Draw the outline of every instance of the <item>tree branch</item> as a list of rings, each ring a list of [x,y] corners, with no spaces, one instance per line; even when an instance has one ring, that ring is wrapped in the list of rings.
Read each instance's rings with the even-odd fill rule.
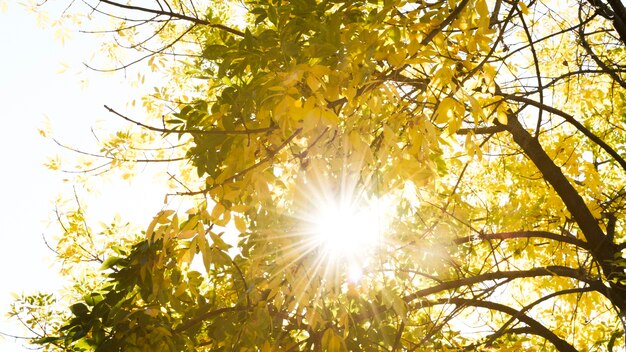
[[[623,4],[620,0],[608,0],[609,5],[610,5],[614,12],[613,25],[619,36],[622,42],[622,44],[626,45],[626,9]]]
[[[572,278],[587,283],[603,295],[607,296],[606,290],[596,284],[600,282],[587,277],[582,269],[575,269],[563,266],[546,266],[523,271],[518,270],[514,271],[501,271],[486,273],[445,282],[428,288],[419,290],[405,296],[403,300],[408,303],[418,298],[445,291],[460,288],[460,287],[473,285],[477,283],[502,279],[506,279],[529,278],[545,276],[558,276]]]
[[[469,236],[458,238],[453,241],[456,244],[461,244],[471,242],[477,240],[491,240],[498,239],[502,240],[509,239],[532,238],[543,238],[565,243],[571,244],[584,249],[589,249],[589,244],[574,237],[570,237],[545,231],[521,231],[517,232],[507,232],[487,234],[482,233],[474,236]]]
[[[138,11],[171,17],[192,22],[192,23],[204,25],[221,30],[225,31],[232,34],[240,37],[244,37],[244,33],[238,30],[219,24],[214,24],[209,21],[169,11],[151,9],[143,7],[123,4],[108,0],[98,0],[101,2],[112,6]]]
[[[435,301],[420,302],[419,307],[425,307],[443,304],[453,304],[457,305],[478,307],[501,312],[511,316],[515,316],[519,321],[527,325],[530,329],[525,332],[543,337],[554,345],[560,352],[578,352],[573,346],[566,341],[560,338],[549,329],[536,320],[515,309],[499,303],[477,299],[453,298],[446,298]]]
[[[611,291],[607,297],[622,312],[626,312],[626,287],[617,281],[612,281],[613,278],[623,274],[623,268],[614,263],[617,247],[603,232],[595,218],[581,196],[567,179],[561,170],[547,154],[538,141],[529,134],[519,122],[516,115],[511,113],[508,118],[507,130],[512,134],[514,140],[540,171],[545,179],[555,190],[578,225],[586,240],[590,252],[601,268],[610,285]],[[521,98],[525,100],[532,100]]]
[[[463,0],[458,5],[450,14],[450,15],[443,20],[437,27],[430,31],[428,35],[419,43],[422,45],[426,45],[432,41],[436,35],[442,31],[446,26],[452,22],[459,16],[461,12],[466,6],[469,0]]]
[[[604,259],[605,254],[600,253],[607,243],[605,243],[606,237],[589,209],[582,198],[567,179],[561,170],[547,154],[539,142],[530,135],[519,122],[515,114],[509,114],[508,121],[506,128],[511,133],[516,144],[520,146],[524,152],[533,162],[540,171],[547,182],[552,186],[563,201],[565,205],[582,231],[587,241],[591,245],[590,251],[599,259]],[[529,99],[520,98],[519,101],[537,103]]]
[[[98,158],[103,158],[109,160],[115,160],[123,162],[132,162],[151,163],[172,162],[186,160],[186,157],[182,157],[166,159],[133,159],[133,160],[122,158],[118,158],[110,156],[93,153],[83,151],[63,144],[57,140],[53,138],[53,142],[59,146],[70,151],[80,154]]]
[[[548,105],[542,104],[534,100],[524,97],[508,94],[502,95],[506,98],[533,106],[559,116],[565,119],[569,123],[575,127],[591,140],[599,146],[616,160],[626,172],[626,162],[616,151],[600,138],[594,134],[574,118],[575,117],[560,110]]]
[[[255,129],[237,130],[206,130],[196,129],[178,130],[161,128],[148,125],[142,123],[138,121],[132,119],[118,112],[111,108],[106,105],[103,106],[110,112],[118,116],[127,121],[152,131],[164,133],[184,134],[185,133],[194,134],[217,135],[247,135],[259,133],[263,133],[275,130],[278,127],[272,126],[264,128]]]
[[[588,286],[586,287],[568,289],[552,293],[548,295],[544,296],[525,306],[519,311],[522,314],[528,311],[539,304],[546,301],[558,296],[564,295],[575,294],[580,294],[592,291],[594,291],[594,287]],[[490,336],[485,344],[488,345],[492,344],[496,339],[510,331],[512,329],[505,329],[516,320],[517,320],[517,316],[512,316],[509,320],[502,325],[500,329]]]
[[[472,133],[476,135],[483,134],[491,134],[506,131],[505,127],[500,125],[495,125],[497,126],[482,127],[472,128],[466,128],[460,129],[456,131],[456,134],[461,135],[465,135],[471,132]]]

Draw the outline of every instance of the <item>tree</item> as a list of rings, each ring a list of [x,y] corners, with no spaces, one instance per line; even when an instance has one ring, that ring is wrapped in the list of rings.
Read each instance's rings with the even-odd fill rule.
[[[142,130],[117,135],[102,147],[110,169],[146,162],[169,161],[179,170],[170,177],[177,184],[169,197],[186,197],[195,203],[185,214],[164,209],[138,238],[113,246],[110,240],[102,248],[80,241],[91,232],[80,226],[82,211],[75,212],[57,249],[62,260],[92,260],[90,279],[75,287],[69,315],[51,316],[51,296],[31,296],[15,303],[13,315],[23,317],[38,336],[32,341],[53,350],[133,351],[138,350],[330,350],[470,350],[474,349],[609,350],[623,343],[626,295],[624,223],[626,154],[624,122],[626,10],[619,0],[550,2],[509,0],[373,1],[260,0],[217,4],[158,0],[145,4],[100,0],[87,3],[95,14],[115,18],[114,45],[139,56],[110,61],[113,70],[129,70],[143,60],[168,81],[145,100],[146,118],[135,118],[107,105],[108,111]],[[174,141],[174,146],[141,160],[138,140],[157,145]]]

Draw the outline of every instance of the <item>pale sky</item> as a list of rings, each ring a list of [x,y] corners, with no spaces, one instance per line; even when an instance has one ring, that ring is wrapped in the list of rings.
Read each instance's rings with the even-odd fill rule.
[[[101,106],[105,104],[123,108],[136,92],[121,81],[121,75],[107,75],[89,72],[82,68],[97,43],[92,36],[75,33],[65,46],[56,41],[51,30],[39,28],[33,15],[25,12],[17,2],[9,1],[7,13],[0,13],[0,104],[0,119],[3,123],[0,133],[0,145],[1,161],[0,184],[3,188],[0,210],[0,332],[24,336],[24,331],[14,322],[8,322],[4,315],[12,301],[11,292],[57,291],[63,284],[52,265],[54,258],[42,240],[42,233],[51,238],[57,235],[49,224],[53,214],[53,199],[60,193],[71,194],[72,186],[62,181],[63,173],[49,171],[42,166],[46,158],[63,152],[53,142],[40,136],[36,130],[43,126],[46,118],[50,121],[54,136],[65,143],[91,151],[98,150],[90,130],[93,126],[125,126]],[[123,219],[147,224],[155,213],[161,209],[164,193],[162,189],[155,191],[151,175],[141,175],[139,182],[111,182],[88,201],[88,210],[95,224],[99,221],[109,222],[115,212],[120,213]],[[23,342],[0,337],[0,351],[28,351]],[[58,74],[63,63],[71,66],[69,73]],[[88,77],[88,85],[82,88],[80,80]]]

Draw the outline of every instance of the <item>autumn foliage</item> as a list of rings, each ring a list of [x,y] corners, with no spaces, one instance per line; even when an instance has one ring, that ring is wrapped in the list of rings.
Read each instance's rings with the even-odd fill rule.
[[[142,101],[144,115],[129,114],[121,101],[106,106],[110,118],[126,119],[130,128],[101,143],[103,163],[97,170],[84,166],[87,178],[136,172],[136,165],[150,162],[167,164],[171,183],[162,185],[167,202],[184,198],[189,210],[163,209],[141,233],[130,233],[116,224],[104,228],[112,234],[95,242],[80,207],[58,217],[65,229],[55,248],[68,276],[80,270],[88,273],[63,302],[43,293],[16,301],[13,313],[33,328],[33,342],[50,350],[143,351],[295,351],[610,350],[624,344],[626,304],[625,162],[626,10],[619,0],[570,1],[466,0],[431,1],[247,0],[241,2],[197,3],[191,0],[132,2],[89,0],[87,11],[70,6],[69,13],[111,17],[106,60],[94,69],[137,70],[140,76],[163,74],[164,82]]]

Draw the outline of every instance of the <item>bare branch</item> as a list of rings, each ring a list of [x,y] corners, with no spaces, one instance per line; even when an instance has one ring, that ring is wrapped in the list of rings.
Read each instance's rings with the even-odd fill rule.
[[[183,129],[168,129],[156,127],[144,124],[138,121],[132,119],[118,112],[111,108],[106,105],[103,106],[110,112],[120,117],[125,120],[144,128],[152,131],[164,133],[169,134],[183,134],[187,133],[192,134],[217,135],[246,135],[258,133],[263,133],[272,131],[276,129],[276,126],[272,126],[265,128],[256,129],[238,130],[219,130]]]
[[[169,11],[151,9],[143,7],[123,4],[108,0],[99,0],[100,2],[108,4],[116,7],[160,15],[167,16],[183,20],[189,21],[195,24],[205,25],[214,28],[227,32],[240,37],[244,37],[244,33],[238,30],[219,24],[214,24],[209,21]]]

